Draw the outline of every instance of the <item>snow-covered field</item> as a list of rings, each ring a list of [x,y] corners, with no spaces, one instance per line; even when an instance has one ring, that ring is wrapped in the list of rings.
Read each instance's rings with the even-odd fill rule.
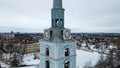
[[[96,52],[92,52],[80,50],[76,50],[77,55],[76,60],[76,67],[79,68],[83,68],[86,64],[91,67],[95,65],[99,59],[100,58],[100,54],[99,54]],[[27,55],[25,55],[24,62],[23,64],[30,65],[35,65],[39,64],[39,59],[34,60],[33,57],[33,55],[31,54]],[[36,68],[36,66],[29,66],[27,67],[19,67],[22,68]]]
[[[36,59],[33,59],[34,57],[33,53],[29,54],[28,54],[24,56],[25,58],[24,57],[23,61],[24,59],[23,64],[28,65],[37,65],[38,64],[40,60]]]
[[[5,68],[9,68],[9,65],[5,64],[4,62],[0,61],[0,63],[1,67]]]
[[[99,54],[96,52],[92,52],[80,50],[76,50],[77,55],[76,60],[76,67],[78,68],[82,68],[86,65],[90,66],[91,67],[95,65],[99,59],[100,58],[100,54]],[[38,59],[32,59],[34,58],[33,54],[28,54],[24,56],[24,61],[22,62],[23,66],[25,64],[26,65],[30,65],[32,66],[22,67],[16,67],[19,68],[36,68],[36,67],[39,63],[40,60]],[[4,66],[8,67],[8,65],[6,65],[1,62],[2,67],[6,67]]]
[[[76,51],[77,55],[76,60],[76,64],[77,68],[84,68],[85,65],[92,67],[96,64],[100,57],[100,56],[101,55],[96,52],[91,52],[80,50],[78,50]]]

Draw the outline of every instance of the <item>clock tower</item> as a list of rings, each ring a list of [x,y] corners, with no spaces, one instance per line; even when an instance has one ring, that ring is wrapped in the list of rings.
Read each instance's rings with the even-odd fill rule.
[[[47,29],[44,30],[44,38],[40,39],[40,68],[76,68],[76,42],[72,39],[71,34],[71,30],[67,28],[64,28],[64,11],[65,11],[63,7],[62,9],[62,0],[54,0],[53,3],[53,8],[51,10],[51,27]]]

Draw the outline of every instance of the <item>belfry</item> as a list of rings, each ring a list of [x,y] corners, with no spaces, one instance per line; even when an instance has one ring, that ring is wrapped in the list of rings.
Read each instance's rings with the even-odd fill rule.
[[[64,28],[64,8],[62,8],[62,0],[54,0],[53,3],[53,8],[51,10],[51,27],[47,29],[44,30],[44,38],[40,39],[40,68],[76,68],[76,42],[72,39],[71,34],[71,30],[66,28]]]

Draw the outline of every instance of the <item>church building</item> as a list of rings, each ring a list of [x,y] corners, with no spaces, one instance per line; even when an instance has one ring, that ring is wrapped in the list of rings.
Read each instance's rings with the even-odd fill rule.
[[[44,30],[44,38],[40,39],[40,68],[76,68],[76,42],[72,39],[71,34],[71,30],[67,28],[64,28],[64,13],[65,9],[63,8],[62,7],[62,0],[54,0],[53,3],[53,8],[51,10],[51,27],[47,29]]]

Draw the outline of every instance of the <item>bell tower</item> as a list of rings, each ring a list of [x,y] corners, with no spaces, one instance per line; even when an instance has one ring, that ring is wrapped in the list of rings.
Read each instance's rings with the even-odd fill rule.
[[[51,10],[51,27],[47,29],[44,30],[44,38],[40,39],[39,43],[40,41],[40,68],[76,68],[76,42],[72,39],[71,34],[71,30],[67,28],[64,28],[64,11],[65,11],[63,7],[62,9],[62,0],[54,0],[53,3],[53,8]]]

